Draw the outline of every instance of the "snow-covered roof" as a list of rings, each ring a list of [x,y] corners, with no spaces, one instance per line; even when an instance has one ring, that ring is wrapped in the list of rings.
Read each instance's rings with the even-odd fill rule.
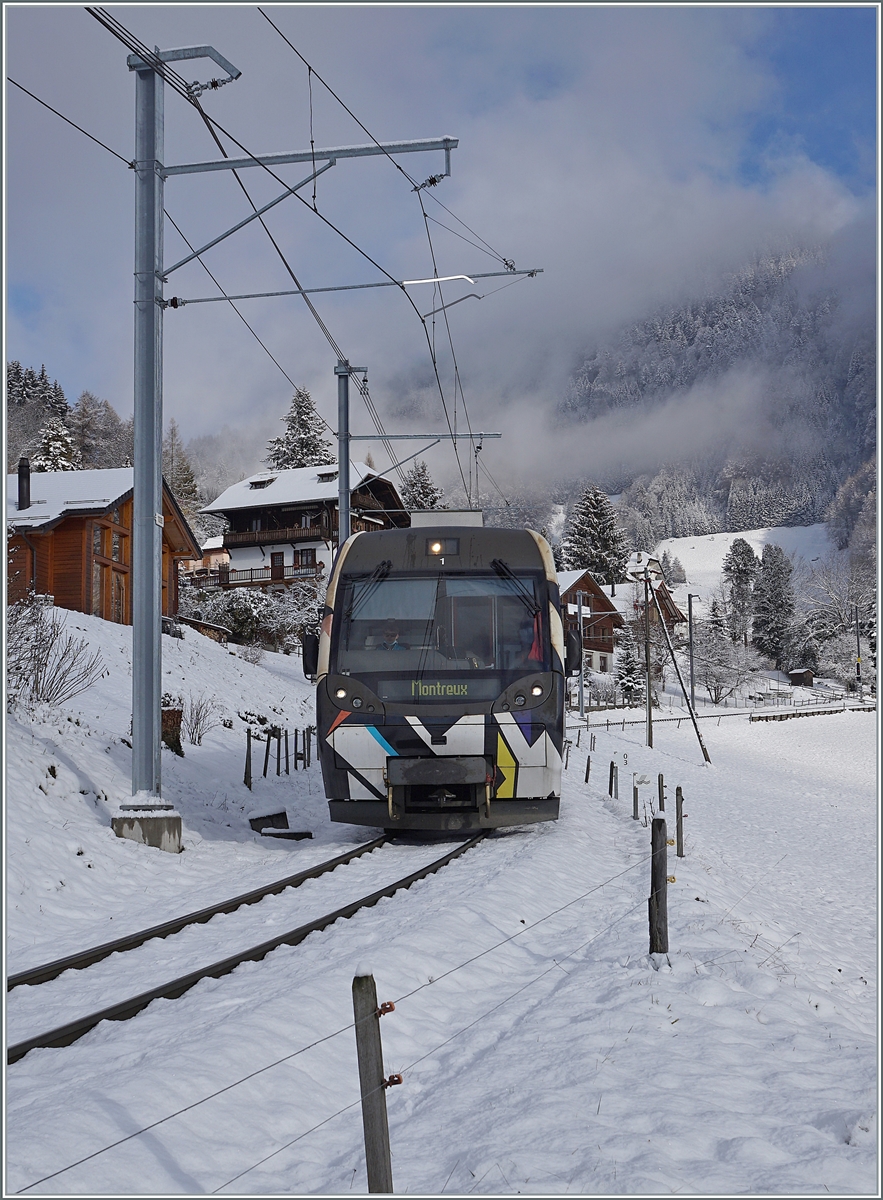
[[[662,576],[662,571],[660,562],[656,557],[645,552],[640,551],[631,553],[626,566],[627,575],[643,575],[648,568],[651,575]]]
[[[602,591],[605,596],[622,616],[628,619],[633,619],[635,615],[634,587],[632,581],[625,583],[620,583],[612,586],[608,584],[600,585]],[[611,592],[616,592],[612,596]]]
[[[326,466],[312,466],[294,469],[260,471],[230,486],[201,511],[207,513],[218,513],[268,506],[336,500],[338,496],[338,469],[336,463]],[[382,478],[364,462],[350,462],[350,485],[353,490],[370,479]]]
[[[579,580],[588,573],[584,568],[583,570],[566,570],[558,571],[559,590],[561,595],[568,591]]]
[[[84,511],[102,511],[122,500],[133,488],[135,470],[131,467],[91,470],[43,472],[30,472],[31,507],[18,511],[18,474],[7,474],[7,523],[20,528],[38,528],[69,513]]]
[[[224,541],[223,534],[206,539],[202,544],[202,550],[204,554],[210,552],[222,550]]]

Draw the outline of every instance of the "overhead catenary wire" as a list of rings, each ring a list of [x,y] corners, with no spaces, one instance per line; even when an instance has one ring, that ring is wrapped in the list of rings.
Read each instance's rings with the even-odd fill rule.
[[[200,256],[196,255],[197,260],[221,293],[221,297],[229,303],[231,307],[276,367],[293,388],[297,386],[244,316]],[[26,88],[9,78],[8,81],[81,133],[100,146],[128,167],[132,167],[133,163],[63,114]],[[164,210],[166,217],[190,251],[194,253],[194,248],[168,210]],[[317,413],[327,428],[331,431],[331,426]]]
[[[7,81],[22,91],[51,112],[93,141],[129,167],[133,167],[133,162],[127,159],[112,148],[53,107],[19,83],[7,76]]]
[[[103,10],[87,7],[86,11],[94,17],[130,49],[136,52],[164,79],[172,83],[173,87],[198,111],[224,156],[228,157],[217,136],[217,131],[221,132],[248,157],[285,187],[290,186],[269,165],[261,161],[241,142],[218,122],[204,111],[189,85],[122,25]],[[397,280],[370,255],[359,246],[322,213],[296,192],[291,193],[325,224],[400,289],[423,325],[423,319],[418,308],[401,281]],[[310,304],[314,317],[340,359],[345,358],[315,308]],[[434,373],[449,431],[453,433],[437,365],[433,362]],[[270,233],[272,240],[299,292],[304,292]],[[465,488],[466,484],[461,466],[460,472]],[[269,234],[262,217],[260,221]]]
[[[375,145],[379,147],[394,166],[408,181],[418,196],[425,223],[432,219],[427,216],[422,200],[422,193],[425,189],[422,185],[418,185],[414,179],[382,145],[374,135],[312,65],[260,6],[258,6],[258,11],[272,27],[307,68],[309,80],[314,74],[319,81]],[[471,232],[484,246],[478,246],[474,243],[470,243],[478,249],[488,253],[508,269],[514,269],[514,263],[497,252],[482,238],[446,206],[436,201],[456,220]],[[456,433],[456,415],[452,424],[448,415],[436,359],[433,339],[427,335],[427,342],[433,361],[433,366],[449,430],[452,435]],[[446,315],[445,321],[451,346],[455,369],[455,387],[454,402],[456,414],[456,388],[459,386],[471,439],[472,432],[467,413],[465,398],[463,394],[449,326]],[[458,467],[467,497],[467,501],[471,503],[471,486],[467,483],[459,456],[456,437],[451,438]],[[434,275],[439,275],[427,225],[427,234],[433,259]],[[492,480],[494,486],[508,507],[508,502],[496,483]],[[312,91],[310,91],[311,138],[312,136]],[[463,237],[454,231],[450,231],[456,236]],[[425,329],[425,318],[421,317]],[[441,296],[440,285],[438,289]]]
[[[16,1194],[22,1194],[37,1186],[61,1175],[151,1130],[224,1094],[258,1076],[276,1067],[284,1064],[318,1046],[354,1028],[354,1021],[349,1023],[287,1054],[204,1096],[109,1144],[100,1148],[65,1166],[17,1190]],[[437,983],[515,940],[519,937],[543,924],[548,920],[576,904],[590,895],[618,879],[649,860],[652,855],[645,855],[620,872],[587,890],[566,903],[521,929],[497,942],[437,976],[401,995],[394,1002],[398,1004],[412,997],[424,989]],[[351,1104],[289,1142],[283,1149],[304,1137],[326,1123],[334,1117],[354,1106]],[[590,941],[599,937],[608,930],[604,929],[597,934]],[[584,946],[579,946],[566,958],[579,951]],[[220,1188],[227,1186],[235,1180],[228,1180]],[[270,1155],[260,1161],[264,1162],[274,1155]],[[249,1170],[253,1170],[258,1164],[254,1164]],[[415,1060],[412,1066],[423,1059]],[[543,971],[543,975],[549,972]]]

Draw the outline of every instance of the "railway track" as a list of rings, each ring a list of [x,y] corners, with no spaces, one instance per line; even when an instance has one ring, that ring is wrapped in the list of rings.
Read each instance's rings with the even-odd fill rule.
[[[177,999],[205,978],[219,978],[231,972],[242,963],[261,960],[274,949],[284,945],[296,946],[312,933],[326,928],[338,920],[348,918],[441,869],[487,836],[485,830],[417,870],[317,918],[302,924],[117,1003],[11,1045],[7,1050],[7,1065],[16,1062],[33,1049],[71,1045],[104,1020],[124,1021],[133,1017],[156,999]],[[166,938],[192,925],[204,924],[214,916],[235,911],[322,875],[383,845],[389,839],[381,837],[313,868],[199,911],[86,951],[9,977],[8,990],[27,984],[40,985],[71,969],[82,970],[117,952],[126,952],[156,938]]]

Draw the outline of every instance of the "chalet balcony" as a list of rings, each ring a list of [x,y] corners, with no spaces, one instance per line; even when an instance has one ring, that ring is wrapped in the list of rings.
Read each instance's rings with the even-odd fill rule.
[[[225,533],[223,543],[225,549],[316,541],[337,542],[337,528],[326,523],[304,527],[300,526]],[[383,527],[384,522],[378,518],[363,518],[356,516],[351,516],[351,532],[371,532]]]
[[[322,579],[325,573],[315,566],[271,566],[249,569],[234,569],[223,566],[208,570],[203,569],[182,574],[181,579],[184,584],[210,591],[237,586],[264,585],[276,583],[288,583],[298,580],[317,580]]]
[[[326,524],[321,524],[304,527],[298,526],[294,527],[237,532],[228,532],[224,534],[223,544],[225,549],[321,540],[329,541],[336,536],[336,531]]]

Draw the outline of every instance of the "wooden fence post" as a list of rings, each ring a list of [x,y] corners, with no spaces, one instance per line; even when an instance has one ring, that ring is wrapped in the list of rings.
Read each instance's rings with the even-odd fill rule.
[[[286,775],[290,775],[289,735],[289,732],[287,728],[285,730],[285,771]]]
[[[683,795],[681,786],[676,786],[676,826],[677,848],[677,857],[684,857],[683,824]]]
[[[651,827],[651,892],[648,903],[649,913],[650,953],[668,953],[667,896],[667,832],[665,818],[654,818]]]
[[[589,782],[591,763],[591,756],[589,755],[587,759],[585,774],[585,778],[584,782],[587,784]]]
[[[281,729],[278,729],[276,735],[277,744],[276,767],[276,771],[277,777],[281,775],[281,760],[282,738],[282,733]]]
[[[252,732],[250,726],[247,729],[247,741],[244,780],[245,785],[250,791],[252,788]]]
[[[298,769],[298,761],[299,757],[298,746],[299,731],[295,728],[294,733],[294,768],[296,772]]]
[[[639,801],[638,786],[633,783],[633,819],[637,821],[639,818]]]
[[[380,1029],[380,1013],[378,1008],[375,982],[372,975],[354,976],[352,989],[364,1135],[369,1193],[382,1193],[391,1194],[393,1190],[391,1164]]]
[[[614,792],[614,781],[615,763],[611,760],[609,773],[608,794],[612,799]]]
[[[658,798],[659,812],[662,813],[665,811],[665,804],[664,781],[663,773],[658,773]]]
[[[266,778],[269,764],[271,740],[271,733],[268,727],[266,733],[266,745],[263,769],[263,777]]]
[[[613,787],[613,794],[614,798],[618,799],[618,765],[614,764]]]

